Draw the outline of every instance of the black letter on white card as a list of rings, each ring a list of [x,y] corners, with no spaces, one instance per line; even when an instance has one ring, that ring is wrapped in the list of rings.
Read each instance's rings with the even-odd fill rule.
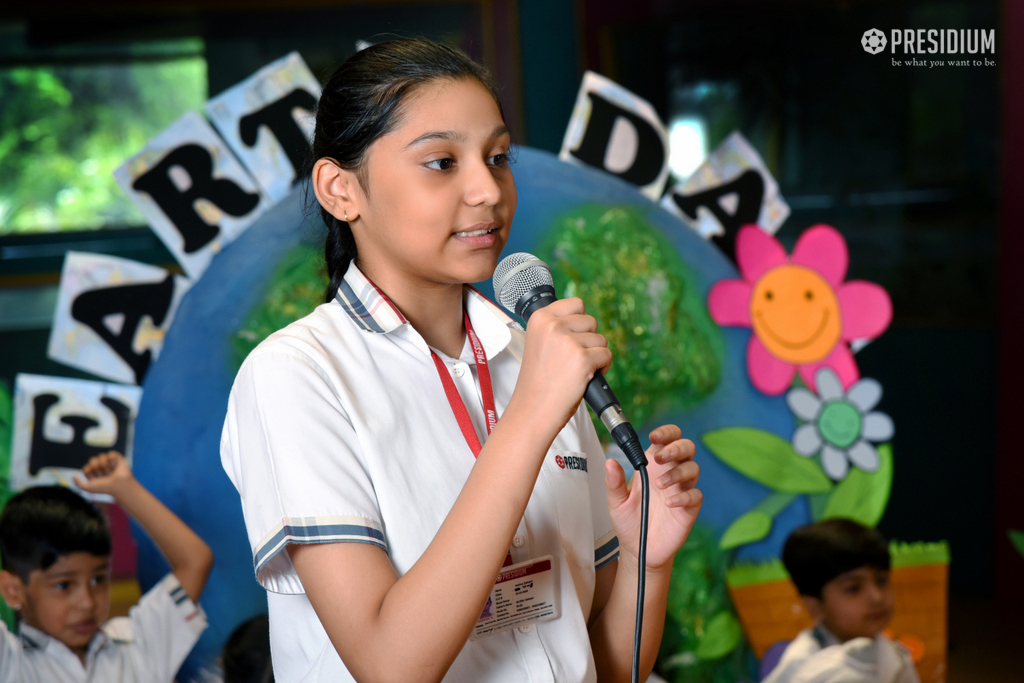
[[[642,187],[656,181],[662,171],[666,155],[662,140],[656,128],[647,120],[628,110],[624,109],[593,92],[587,92],[591,105],[591,112],[584,135],[577,149],[570,152],[574,157],[587,164],[604,170],[632,184]],[[605,165],[606,152],[611,141],[616,122],[620,118],[625,119],[626,123],[634,128],[637,136],[635,155],[629,167],[619,172],[609,170]]]
[[[316,111],[317,100],[309,91],[297,88],[284,97],[242,117],[239,121],[239,134],[243,143],[249,147],[254,147],[257,141],[259,128],[265,125],[275,137],[288,158],[295,172],[295,183],[300,179],[306,155],[310,149],[310,145],[303,131],[292,116],[293,109],[299,108],[312,112]]]
[[[71,314],[73,318],[93,329],[133,370],[137,384],[141,384],[152,359],[151,349],[147,349],[141,354],[134,351],[133,342],[139,323],[143,316],[149,316],[156,327],[161,325],[170,307],[174,293],[174,276],[170,274],[161,282],[118,286],[91,290],[80,293],[74,300],[71,307]],[[118,314],[123,315],[123,322],[116,333],[105,322],[106,317]]]
[[[50,408],[61,400],[54,394],[39,394],[33,398],[34,420],[29,462],[29,474],[35,476],[42,468],[53,467],[80,469],[94,456],[109,450],[115,450],[124,454],[126,446],[128,426],[131,410],[128,406],[111,397],[104,397],[99,400],[114,414],[117,424],[117,436],[113,444],[105,446],[91,446],[85,443],[84,436],[86,431],[100,424],[90,417],[79,415],[69,415],[62,417],[61,422],[73,428],[73,439],[68,443],[53,442],[46,439],[43,432],[46,415]]]
[[[229,179],[213,179],[213,161],[209,151],[200,145],[188,144],[177,148],[166,155],[159,163],[136,179],[132,185],[135,190],[148,193],[184,238],[184,253],[195,253],[215,238],[219,231],[218,227],[207,224],[193,207],[197,199],[206,199],[231,216],[240,217],[249,213],[260,203],[259,193],[249,193]],[[171,178],[172,167],[179,167],[189,174],[190,184],[186,189],[180,189]]]
[[[723,227],[725,234],[715,235],[711,238],[727,256],[735,261],[735,244],[737,232],[742,226],[757,223],[763,199],[765,185],[761,174],[754,170],[747,170],[732,181],[691,195],[683,195],[673,192],[672,199],[678,208],[692,220],[697,220],[697,208],[702,206],[711,212]],[[736,193],[738,199],[734,213],[728,213],[719,201],[723,196]]]

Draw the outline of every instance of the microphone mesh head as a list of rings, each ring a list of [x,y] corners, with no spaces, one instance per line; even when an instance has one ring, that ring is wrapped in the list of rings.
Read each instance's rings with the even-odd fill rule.
[[[546,263],[529,253],[520,252],[506,256],[498,265],[493,276],[492,282],[495,293],[501,305],[510,311],[515,312],[517,304],[524,294],[541,285],[553,286],[552,276]]]

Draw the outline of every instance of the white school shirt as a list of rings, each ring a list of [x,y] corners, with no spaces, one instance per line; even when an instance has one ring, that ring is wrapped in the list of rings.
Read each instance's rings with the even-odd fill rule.
[[[842,644],[824,625],[818,624],[814,627],[803,630],[787,647],[775,669],[764,679],[763,683],[920,683],[912,658],[906,648],[881,633],[873,639],[864,637],[851,639]]]
[[[232,387],[221,443],[222,464],[240,494],[257,579],[267,590],[275,679],[280,683],[353,681],[314,612],[285,550],[287,543],[363,542],[383,548],[399,576],[406,574],[429,545],[466,482],[475,460],[454,415],[426,342],[354,264],[349,267],[335,300],[267,338],[245,360]],[[612,530],[604,485],[604,454],[583,404],[549,450],[510,551],[515,563],[552,554],[559,574],[561,617],[466,643],[444,680],[451,682],[596,681],[587,628],[597,569],[618,556],[618,541]],[[513,393],[521,364],[525,335],[519,325],[483,296],[467,286],[463,303],[486,353],[499,418]],[[459,359],[442,357],[484,442],[484,418],[473,354],[468,342]],[[422,627],[428,630],[442,615],[423,614]]]
[[[17,636],[4,628],[0,629],[0,683],[171,683],[181,665],[207,626],[207,618],[202,609],[193,603],[173,574],[168,574],[132,607],[128,617],[120,617],[109,620],[90,642],[84,665],[77,655],[62,642],[27,624],[21,624]]]

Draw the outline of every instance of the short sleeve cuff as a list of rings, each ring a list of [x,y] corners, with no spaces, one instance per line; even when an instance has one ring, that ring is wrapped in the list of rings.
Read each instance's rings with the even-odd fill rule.
[[[596,542],[595,547],[595,569],[600,569],[619,556],[619,542],[617,537],[613,531]]]
[[[200,635],[206,628],[208,623],[206,614],[203,609],[192,601],[178,579],[173,573],[169,573],[159,583],[156,588],[168,594],[182,617],[196,635]]]
[[[347,542],[367,543],[388,551],[382,525],[375,521],[361,516],[328,516],[314,517],[285,518],[261,540],[254,551],[254,567],[257,579],[268,591],[286,594],[300,594],[304,591],[287,554],[280,552],[289,544],[313,544]]]

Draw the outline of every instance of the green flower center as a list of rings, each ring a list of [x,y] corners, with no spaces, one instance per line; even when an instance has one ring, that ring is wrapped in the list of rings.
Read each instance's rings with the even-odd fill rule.
[[[859,410],[854,406],[846,401],[838,400],[826,404],[818,417],[817,424],[818,430],[824,440],[838,448],[845,449],[852,445],[860,435],[862,426],[862,418]]]

